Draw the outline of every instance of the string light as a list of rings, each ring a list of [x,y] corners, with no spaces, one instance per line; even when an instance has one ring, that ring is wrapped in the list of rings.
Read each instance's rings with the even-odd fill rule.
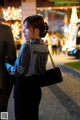
[[[22,16],[21,14],[22,10],[21,8],[8,7],[8,8],[3,9],[3,16],[6,21],[11,20],[21,20]]]
[[[22,13],[21,15],[22,9],[21,8],[7,7],[9,8],[4,8],[3,11],[3,19],[4,17],[5,21],[10,22],[12,30],[13,35],[14,37],[14,39],[17,43],[17,39],[18,41],[21,40],[21,25]]]

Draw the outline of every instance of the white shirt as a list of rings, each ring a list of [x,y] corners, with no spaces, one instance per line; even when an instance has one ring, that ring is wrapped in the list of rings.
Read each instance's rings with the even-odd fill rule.
[[[51,45],[57,45],[58,43],[57,37],[54,35],[51,37]]]

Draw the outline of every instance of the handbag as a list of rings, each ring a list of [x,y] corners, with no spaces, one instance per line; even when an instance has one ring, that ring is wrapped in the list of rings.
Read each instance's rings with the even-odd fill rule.
[[[55,66],[54,62],[51,56],[50,51],[49,54],[53,67],[53,68],[50,69],[45,71],[46,72],[42,74],[37,76],[38,84],[41,86],[39,87],[43,87],[55,84],[62,82],[63,80],[62,74],[60,68]]]

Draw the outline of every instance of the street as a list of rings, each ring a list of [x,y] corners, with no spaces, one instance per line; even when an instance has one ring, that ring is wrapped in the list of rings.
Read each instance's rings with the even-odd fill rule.
[[[61,83],[47,87],[42,88],[42,99],[40,105],[39,116],[39,120],[79,120],[80,118],[80,79],[76,77],[71,74],[66,72],[62,72],[63,77],[64,81]],[[14,115],[14,109],[13,94],[13,90],[9,101],[8,112],[9,116],[9,120],[15,120]],[[55,62],[58,66],[58,64],[62,64],[62,61],[64,62],[64,58],[65,59],[63,55],[62,56],[57,56],[58,59],[56,59],[56,57],[54,57],[54,61],[57,61]],[[61,58],[63,60],[60,62]],[[66,56],[66,60],[67,62],[67,58]],[[50,65],[49,63],[49,65],[48,68]],[[63,59],[62,57],[63,56]]]

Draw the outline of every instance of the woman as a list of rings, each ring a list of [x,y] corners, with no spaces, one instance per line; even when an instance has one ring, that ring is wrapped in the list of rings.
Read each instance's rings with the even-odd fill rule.
[[[23,30],[24,36],[26,40],[26,42],[21,46],[19,54],[15,63],[14,66],[10,65],[11,64],[6,63],[7,71],[8,69],[9,74],[18,76],[17,77],[17,78],[14,89],[14,98],[15,112],[15,116],[16,120],[28,120],[32,119],[34,120],[38,120],[39,108],[39,106],[41,98],[41,89],[38,83],[38,81],[37,79],[33,80],[30,76],[34,75],[38,75],[43,73],[45,71],[46,67],[47,60],[48,56],[48,49],[46,45],[45,46],[43,40],[40,39],[42,38],[43,36],[44,38],[48,31],[48,27],[46,23],[44,21],[42,16],[38,15],[34,15],[26,18],[23,23],[24,24],[24,28]]]

